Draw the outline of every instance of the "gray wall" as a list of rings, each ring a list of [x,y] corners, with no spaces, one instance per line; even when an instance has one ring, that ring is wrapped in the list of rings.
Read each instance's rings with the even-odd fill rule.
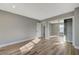
[[[59,31],[59,26],[57,25],[60,25],[56,23],[54,24],[50,24],[49,31],[50,29],[50,35],[58,35]]]
[[[0,9],[0,45],[9,43],[18,41],[23,40],[25,40],[36,36],[36,30],[37,22],[39,22],[33,19],[22,16],[14,14],[8,12],[2,11]]]
[[[74,22],[73,25],[74,29],[73,27],[74,34],[73,32],[73,39],[74,37],[73,42],[74,46],[79,48],[79,8],[76,8],[75,10],[74,17],[75,17],[73,21]]]
[[[45,24],[45,38],[48,39],[49,39],[49,23],[47,21]]]

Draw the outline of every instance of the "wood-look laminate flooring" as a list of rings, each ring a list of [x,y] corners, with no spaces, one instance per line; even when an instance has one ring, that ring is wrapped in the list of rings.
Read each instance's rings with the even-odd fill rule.
[[[63,39],[62,39],[59,37],[52,37],[49,39],[35,39],[23,42],[12,45],[7,46],[2,48],[0,48],[0,55],[74,55],[75,54],[75,50],[71,43],[64,42]]]

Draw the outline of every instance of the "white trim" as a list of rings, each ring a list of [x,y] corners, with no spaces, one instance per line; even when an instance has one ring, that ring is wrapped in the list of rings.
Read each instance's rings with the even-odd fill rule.
[[[34,39],[35,38],[25,38],[25,39],[17,41],[4,44],[0,45],[0,48],[10,45],[11,45],[22,42]]]
[[[79,49],[79,46],[74,45],[73,44],[74,48]]]

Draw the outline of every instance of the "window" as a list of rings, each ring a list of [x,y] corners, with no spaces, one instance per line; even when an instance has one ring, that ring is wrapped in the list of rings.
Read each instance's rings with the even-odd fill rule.
[[[64,24],[63,23],[59,25],[60,31],[60,33],[64,33]]]

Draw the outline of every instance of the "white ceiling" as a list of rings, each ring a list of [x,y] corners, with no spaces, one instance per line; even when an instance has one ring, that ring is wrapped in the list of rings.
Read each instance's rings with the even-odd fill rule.
[[[17,14],[21,15],[32,18],[39,20],[41,20],[52,17],[58,15],[72,11],[77,7],[79,6],[79,4],[75,3],[35,3],[37,4],[33,3],[0,3],[0,9],[3,10],[11,12]],[[13,5],[13,9],[12,7]]]

